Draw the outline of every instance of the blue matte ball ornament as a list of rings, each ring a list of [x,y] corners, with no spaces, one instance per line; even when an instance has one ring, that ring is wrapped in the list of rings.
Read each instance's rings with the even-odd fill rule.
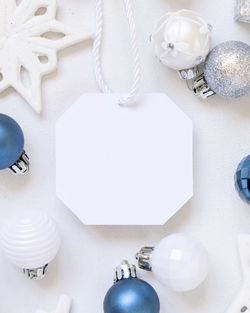
[[[160,305],[158,296],[156,292],[152,286],[143,280],[137,278],[135,268],[133,265],[123,264],[120,273],[121,273],[120,278],[117,279],[117,275],[114,285],[110,288],[105,297],[104,302],[104,313],[159,313],[160,309]],[[126,265],[130,267],[127,269],[123,267]],[[125,275],[127,271],[128,275]]]
[[[0,113],[0,170],[6,169],[11,166],[19,159],[23,152],[24,146],[24,136],[21,128],[15,120],[8,116]]]
[[[241,199],[249,204],[250,204],[250,155],[249,155],[243,159],[239,164],[236,171],[234,179],[235,181],[235,187],[238,192]]]
[[[111,287],[106,295],[104,302],[104,312],[107,313],[159,313],[160,306],[158,297],[153,287],[146,282],[137,278],[128,278],[130,279],[121,280]]]

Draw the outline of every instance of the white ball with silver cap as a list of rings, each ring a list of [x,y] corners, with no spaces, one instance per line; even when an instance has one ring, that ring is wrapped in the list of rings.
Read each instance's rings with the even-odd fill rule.
[[[196,66],[205,61],[210,49],[211,35],[211,27],[197,12],[189,10],[181,10],[174,12],[169,12],[162,17],[157,24],[151,36],[151,39],[155,54],[163,64],[175,70],[181,71],[180,74],[183,79],[190,79],[197,74]]]
[[[181,234],[173,234],[164,238],[154,247],[143,247],[136,255],[139,267],[145,270],[152,271],[157,280],[158,280],[172,290],[180,292],[193,290],[201,284],[206,278],[208,271],[208,255],[206,250],[200,242],[192,237]]]
[[[0,234],[1,243],[4,253],[11,262],[20,268],[22,268],[26,276],[31,279],[42,279],[45,275],[48,264],[54,259],[59,249],[60,243],[60,239],[56,224],[55,224],[54,220],[42,211],[32,210],[34,211],[27,211],[10,218],[4,225]]]

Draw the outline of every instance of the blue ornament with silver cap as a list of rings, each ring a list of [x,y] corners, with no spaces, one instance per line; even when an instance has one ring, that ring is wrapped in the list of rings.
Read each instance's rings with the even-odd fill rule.
[[[250,155],[249,155],[243,159],[239,164],[236,171],[234,178],[235,182],[235,187],[238,192],[241,199],[249,204],[250,204]]]
[[[158,296],[156,292],[152,286],[143,280],[137,278],[136,270],[135,266],[130,264],[126,261],[123,261],[121,265],[115,268],[114,284],[108,291],[105,297],[104,302],[104,313],[159,313],[160,309],[160,305]]]
[[[4,114],[0,114],[0,170],[9,168],[13,174],[17,175],[19,174],[23,174],[27,172],[29,168],[29,159],[24,150],[24,136],[21,128],[15,120],[8,116]]]

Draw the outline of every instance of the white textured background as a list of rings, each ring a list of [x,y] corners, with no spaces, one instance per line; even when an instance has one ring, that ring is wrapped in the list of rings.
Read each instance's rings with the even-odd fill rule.
[[[56,119],[84,92],[97,92],[93,75],[90,45],[80,44],[59,54],[60,60],[58,71],[43,79],[44,110],[42,116],[36,116],[24,101],[12,90],[3,93],[0,98],[0,111],[16,118],[23,128],[26,138],[26,149],[30,156],[32,165],[30,174],[24,177],[13,177],[7,172],[0,172],[0,216],[2,224],[7,216],[26,208],[39,208],[50,213],[58,223],[62,237],[62,247],[56,260],[50,265],[47,278],[39,282],[27,281],[21,272],[0,256],[0,313],[34,313],[37,307],[42,307],[49,311],[53,309],[61,292],[71,295],[74,299],[72,313],[101,313],[103,297],[112,283],[112,269],[125,257],[132,260],[136,250],[145,244],[156,244],[163,236],[173,232],[185,232],[200,238],[209,251],[211,266],[208,278],[200,288],[188,294],[175,294],[168,291],[154,280],[149,273],[139,272],[140,277],[149,280],[157,290],[161,299],[162,313],[168,312],[205,313],[224,312],[241,284],[241,277],[236,246],[236,235],[241,232],[250,232],[250,207],[241,201],[234,190],[233,181],[233,174],[238,163],[245,155],[250,153],[250,97],[237,101],[227,101],[214,97],[208,101],[204,102],[194,97],[185,87],[175,73],[159,64],[153,56],[148,39],[153,26],[161,15],[168,10],[177,10],[183,8],[198,10],[213,26],[213,45],[229,39],[242,40],[250,44],[250,25],[240,24],[233,21],[234,0],[134,0],[134,4],[143,69],[142,92],[166,92],[194,122],[194,190],[195,194],[192,200],[163,227],[85,227],[55,198],[55,156],[54,127]],[[128,33],[121,0],[105,0],[106,30],[104,56],[105,63],[104,68],[105,74],[113,89],[125,92],[131,85],[131,59],[128,50]],[[58,15],[59,19],[84,31],[92,31],[94,27],[94,0],[58,0]]]

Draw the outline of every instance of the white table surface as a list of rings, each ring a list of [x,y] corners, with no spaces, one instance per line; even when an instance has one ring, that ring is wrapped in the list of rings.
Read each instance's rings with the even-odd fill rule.
[[[72,313],[102,313],[102,303],[104,295],[112,283],[112,269],[124,258],[132,259],[137,249],[146,244],[155,244],[165,235],[175,232],[182,232],[199,237],[209,251],[211,265],[208,278],[202,286],[193,292],[185,294],[176,294],[167,290],[153,279],[150,273],[139,271],[139,276],[149,281],[157,290],[161,300],[162,313],[168,312],[205,313],[224,312],[235,295],[241,283],[241,278],[236,243],[237,234],[250,232],[250,207],[241,201],[234,189],[233,175],[238,162],[250,152],[250,97],[235,101],[226,101],[215,96],[206,102],[194,97],[185,87],[174,72],[164,67],[154,58],[148,39],[153,26],[161,15],[168,10],[176,10],[184,8],[198,10],[213,26],[213,45],[231,39],[241,40],[250,44],[250,25],[234,22],[233,17],[234,0],[135,0],[134,5],[143,69],[142,92],[166,92],[176,103],[194,122],[194,197],[163,227],[84,227],[55,196],[55,152],[54,131],[55,121],[83,92],[97,92],[93,74],[90,44],[80,44],[59,53],[60,59],[58,71],[46,77],[43,81],[43,96],[44,108],[42,116],[37,116],[17,93],[10,89],[0,96],[0,111],[16,118],[22,126],[26,137],[26,147],[31,159],[31,173],[24,177],[15,177],[4,171],[0,173],[0,222],[4,224],[4,219],[18,211],[28,208],[35,208],[45,210],[54,217],[58,224],[62,238],[62,247],[56,260],[50,264],[47,278],[40,282],[28,281],[18,269],[9,264],[5,258],[0,257],[0,313],[34,313],[38,306],[50,311],[54,310],[59,293],[67,293],[74,298]],[[105,29],[104,67],[105,76],[114,90],[125,91],[129,89],[131,81],[131,59],[129,54],[127,26],[121,0],[105,0],[106,31]],[[86,31],[92,32],[94,28],[94,0],[58,0],[58,18],[62,21]]]

